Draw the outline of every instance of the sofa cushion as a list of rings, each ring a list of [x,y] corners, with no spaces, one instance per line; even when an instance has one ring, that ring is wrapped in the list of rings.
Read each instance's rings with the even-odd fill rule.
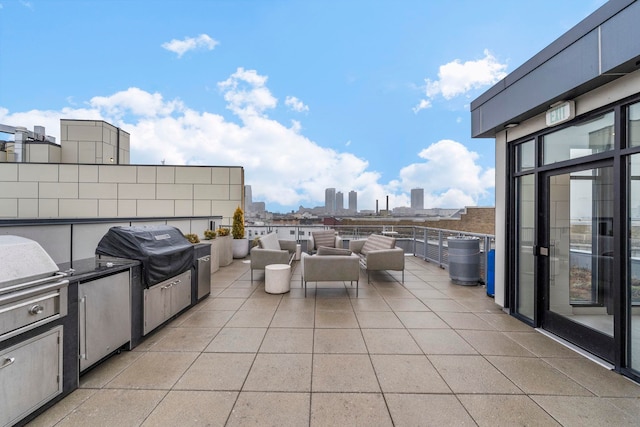
[[[352,252],[348,249],[337,248],[333,248],[324,246],[320,246],[317,251],[317,255],[321,256],[326,255],[337,255],[350,256]]]
[[[385,236],[380,235],[372,234],[367,239],[362,248],[361,253],[366,255],[370,251],[385,249],[391,249],[395,247],[396,238]]]
[[[315,247],[318,248],[322,246],[327,247],[335,248],[335,230],[324,230],[322,231],[316,231],[312,232]]]
[[[281,250],[281,248],[276,234],[274,233],[270,233],[266,235],[261,237],[260,236],[259,242],[260,248],[265,249],[277,250]]]

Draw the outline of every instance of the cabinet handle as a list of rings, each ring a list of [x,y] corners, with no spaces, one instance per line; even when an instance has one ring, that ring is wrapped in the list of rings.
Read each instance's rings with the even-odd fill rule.
[[[11,357],[9,358],[5,358],[1,366],[0,365],[0,369],[4,368],[9,366],[15,362],[15,357]]]
[[[43,312],[44,311],[44,307],[42,305],[36,304],[29,309],[29,313],[32,315],[37,315]]]

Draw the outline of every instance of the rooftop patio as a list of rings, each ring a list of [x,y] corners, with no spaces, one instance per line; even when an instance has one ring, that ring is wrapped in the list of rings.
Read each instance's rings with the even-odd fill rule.
[[[34,426],[272,425],[276,426],[417,425],[636,425],[640,416],[640,386],[573,351],[504,313],[485,293],[485,288],[453,285],[446,270],[416,257],[406,256],[405,285],[399,284],[400,272],[372,274],[370,284],[361,270],[359,298],[349,283],[329,282],[310,283],[306,299],[300,284],[300,263],[294,262],[290,293],[275,296],[264,292],[264,274],[257,271],[252,285],[247,261],[237,260],[212,275],[212,295],[149,337],[132,351],[119,353],[81,377],[80,388],[33,421]]]

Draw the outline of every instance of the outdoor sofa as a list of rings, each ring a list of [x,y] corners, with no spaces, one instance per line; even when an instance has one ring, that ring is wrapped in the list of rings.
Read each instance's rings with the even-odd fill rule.
[[[301,284],[304,288],[306,297],[307,282],[332,281],[350,281],[352,287],[355,280],[356,284],[356,298],[358,295],[360,269],[359,262],[359,257],[346,249],[320,247],[315,255],[310,255],[306,253],[302,253],[301,264]]]

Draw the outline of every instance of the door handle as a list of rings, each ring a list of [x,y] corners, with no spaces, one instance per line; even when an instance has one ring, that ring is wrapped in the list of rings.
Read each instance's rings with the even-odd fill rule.
[[[549,249],[548,247],[538,246],[534,246],[534,255],[539,256],[549,257]]]

